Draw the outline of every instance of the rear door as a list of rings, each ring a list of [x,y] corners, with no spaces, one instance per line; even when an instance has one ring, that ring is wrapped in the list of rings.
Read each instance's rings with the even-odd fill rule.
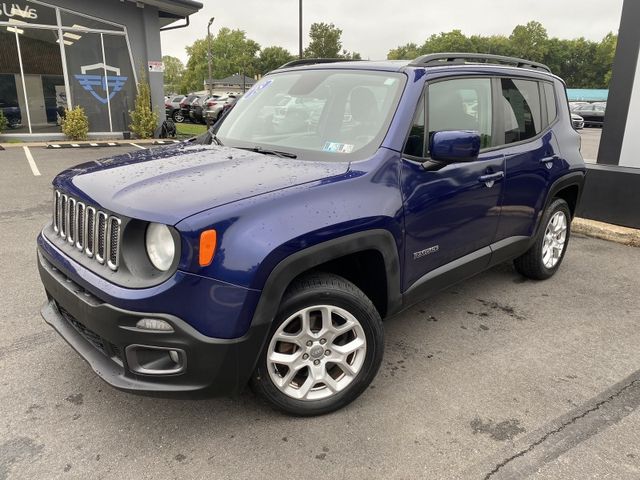
[[[549,82],[522,78],[498,78],[500,96],[499,101],[500,120],[496,139],[505,146],[500,150],[504,153],[506,174],[500,221],[495,241],[517,241],[534,234],[535,225],[541,214],[550,184],[561,169],[562,160],[552,127],[557,117],[557,104],[553,84]]]

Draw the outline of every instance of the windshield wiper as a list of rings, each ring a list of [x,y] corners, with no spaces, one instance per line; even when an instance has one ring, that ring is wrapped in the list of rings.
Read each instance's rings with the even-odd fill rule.
[[[210,130],[201,135],[193,138],[193,143],[197,144],[206,145],[214,144],[219,146],[223,146],[223,144],[216,134]]]
[[[293,153],[281,151],[267,149],[263,149],[263,148],[259,146],[253,147],[235,147],[240,149],[250,151],[267,155],[271,155],[276,156],[281,158],[285,158],[296,159],[297,155]]]

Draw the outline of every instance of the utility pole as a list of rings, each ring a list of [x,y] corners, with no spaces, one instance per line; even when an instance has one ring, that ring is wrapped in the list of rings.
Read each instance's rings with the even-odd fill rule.
[[[303,37],[302,39],[303,31],[303,25],[302,0],[299,0],[299,58],[302,59],[303,57]]]
[[[207,48],[208,56],[207,54],[208,60],[208,77],[209,95],[212,96],[212,75],[211,52],[211,37],[210,28],[212,24],[216,17],[211,17],[208,23],[207,28]]]

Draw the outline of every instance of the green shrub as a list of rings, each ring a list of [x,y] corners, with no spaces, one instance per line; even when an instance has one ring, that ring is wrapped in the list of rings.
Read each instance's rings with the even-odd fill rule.
[[[78,106],[70,110],[67,110],[65,117],[62,122],[62,131],[70,140],[86,140],[88,136],[89,126],[88,119],[82,107]]]
[[[0,133],[1,133],[7,128],[8,122],[8,121],[4,114],[2,110],[0,110]]]
[[[151,96],[149,84],[144,80],[138,84],[138,90],[135,102],[135,106],[134,110],[129,112],[131,117],[132,122],[129,129],[140,139],[152,138],[158,122],[158,115],[151,109]]]

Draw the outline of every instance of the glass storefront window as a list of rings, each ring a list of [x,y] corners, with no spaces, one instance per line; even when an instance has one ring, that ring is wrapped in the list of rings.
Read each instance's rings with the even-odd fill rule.
[[[0,1],[0,101],[0,108],[9,121],[10,127],[6,133],[61,133],[61,122],[69,106],[82,106],[88,118],[90,132],[117,132],[127,130],[130,122],[129,110],[133,108],[136,94],[136,83],[125,28],[99,19],[44,4],[36,0],[15,0],[10,3]]]
[[[106,69],[103,60],[102,54],[101,35],[97,33],[89,33],[83,32],[77,39],[65,42],[65,50],[69,80],[71,99],[73,105],[79,105],[83,107],[89,121],[90,132],[111,132],[109,117],[109,100],[108,85],[105,81],[105,68],[107,76],[117,73],[110,69]]]
[[[106,62],[109,67],[115,69],[114,75],[109,77],[109,82],[111,102],[112,124],[114,131],[123,131],[128,130],[128,126],[130,122],[129,111],[133,109],[135,100],[136,90],[136,84],[127,46],[125,37],[107,34],[103,34],[104,49]]]
[[[55,133],[59,132],[60,117],[64,115],[64,110],[66,98],[60,47],[58,40],[58,31],[41,29],[23,28],[24,32],[18,36],[22,60],[28,112],[32,133]]]
[[[16,37],[16,33],[7,31],[6,28],[0,27],[0,59],[0,108],[7,119],[9,127],[5,133],[29,133],[28,125],[25,110],[25,100],[23,92]]]

